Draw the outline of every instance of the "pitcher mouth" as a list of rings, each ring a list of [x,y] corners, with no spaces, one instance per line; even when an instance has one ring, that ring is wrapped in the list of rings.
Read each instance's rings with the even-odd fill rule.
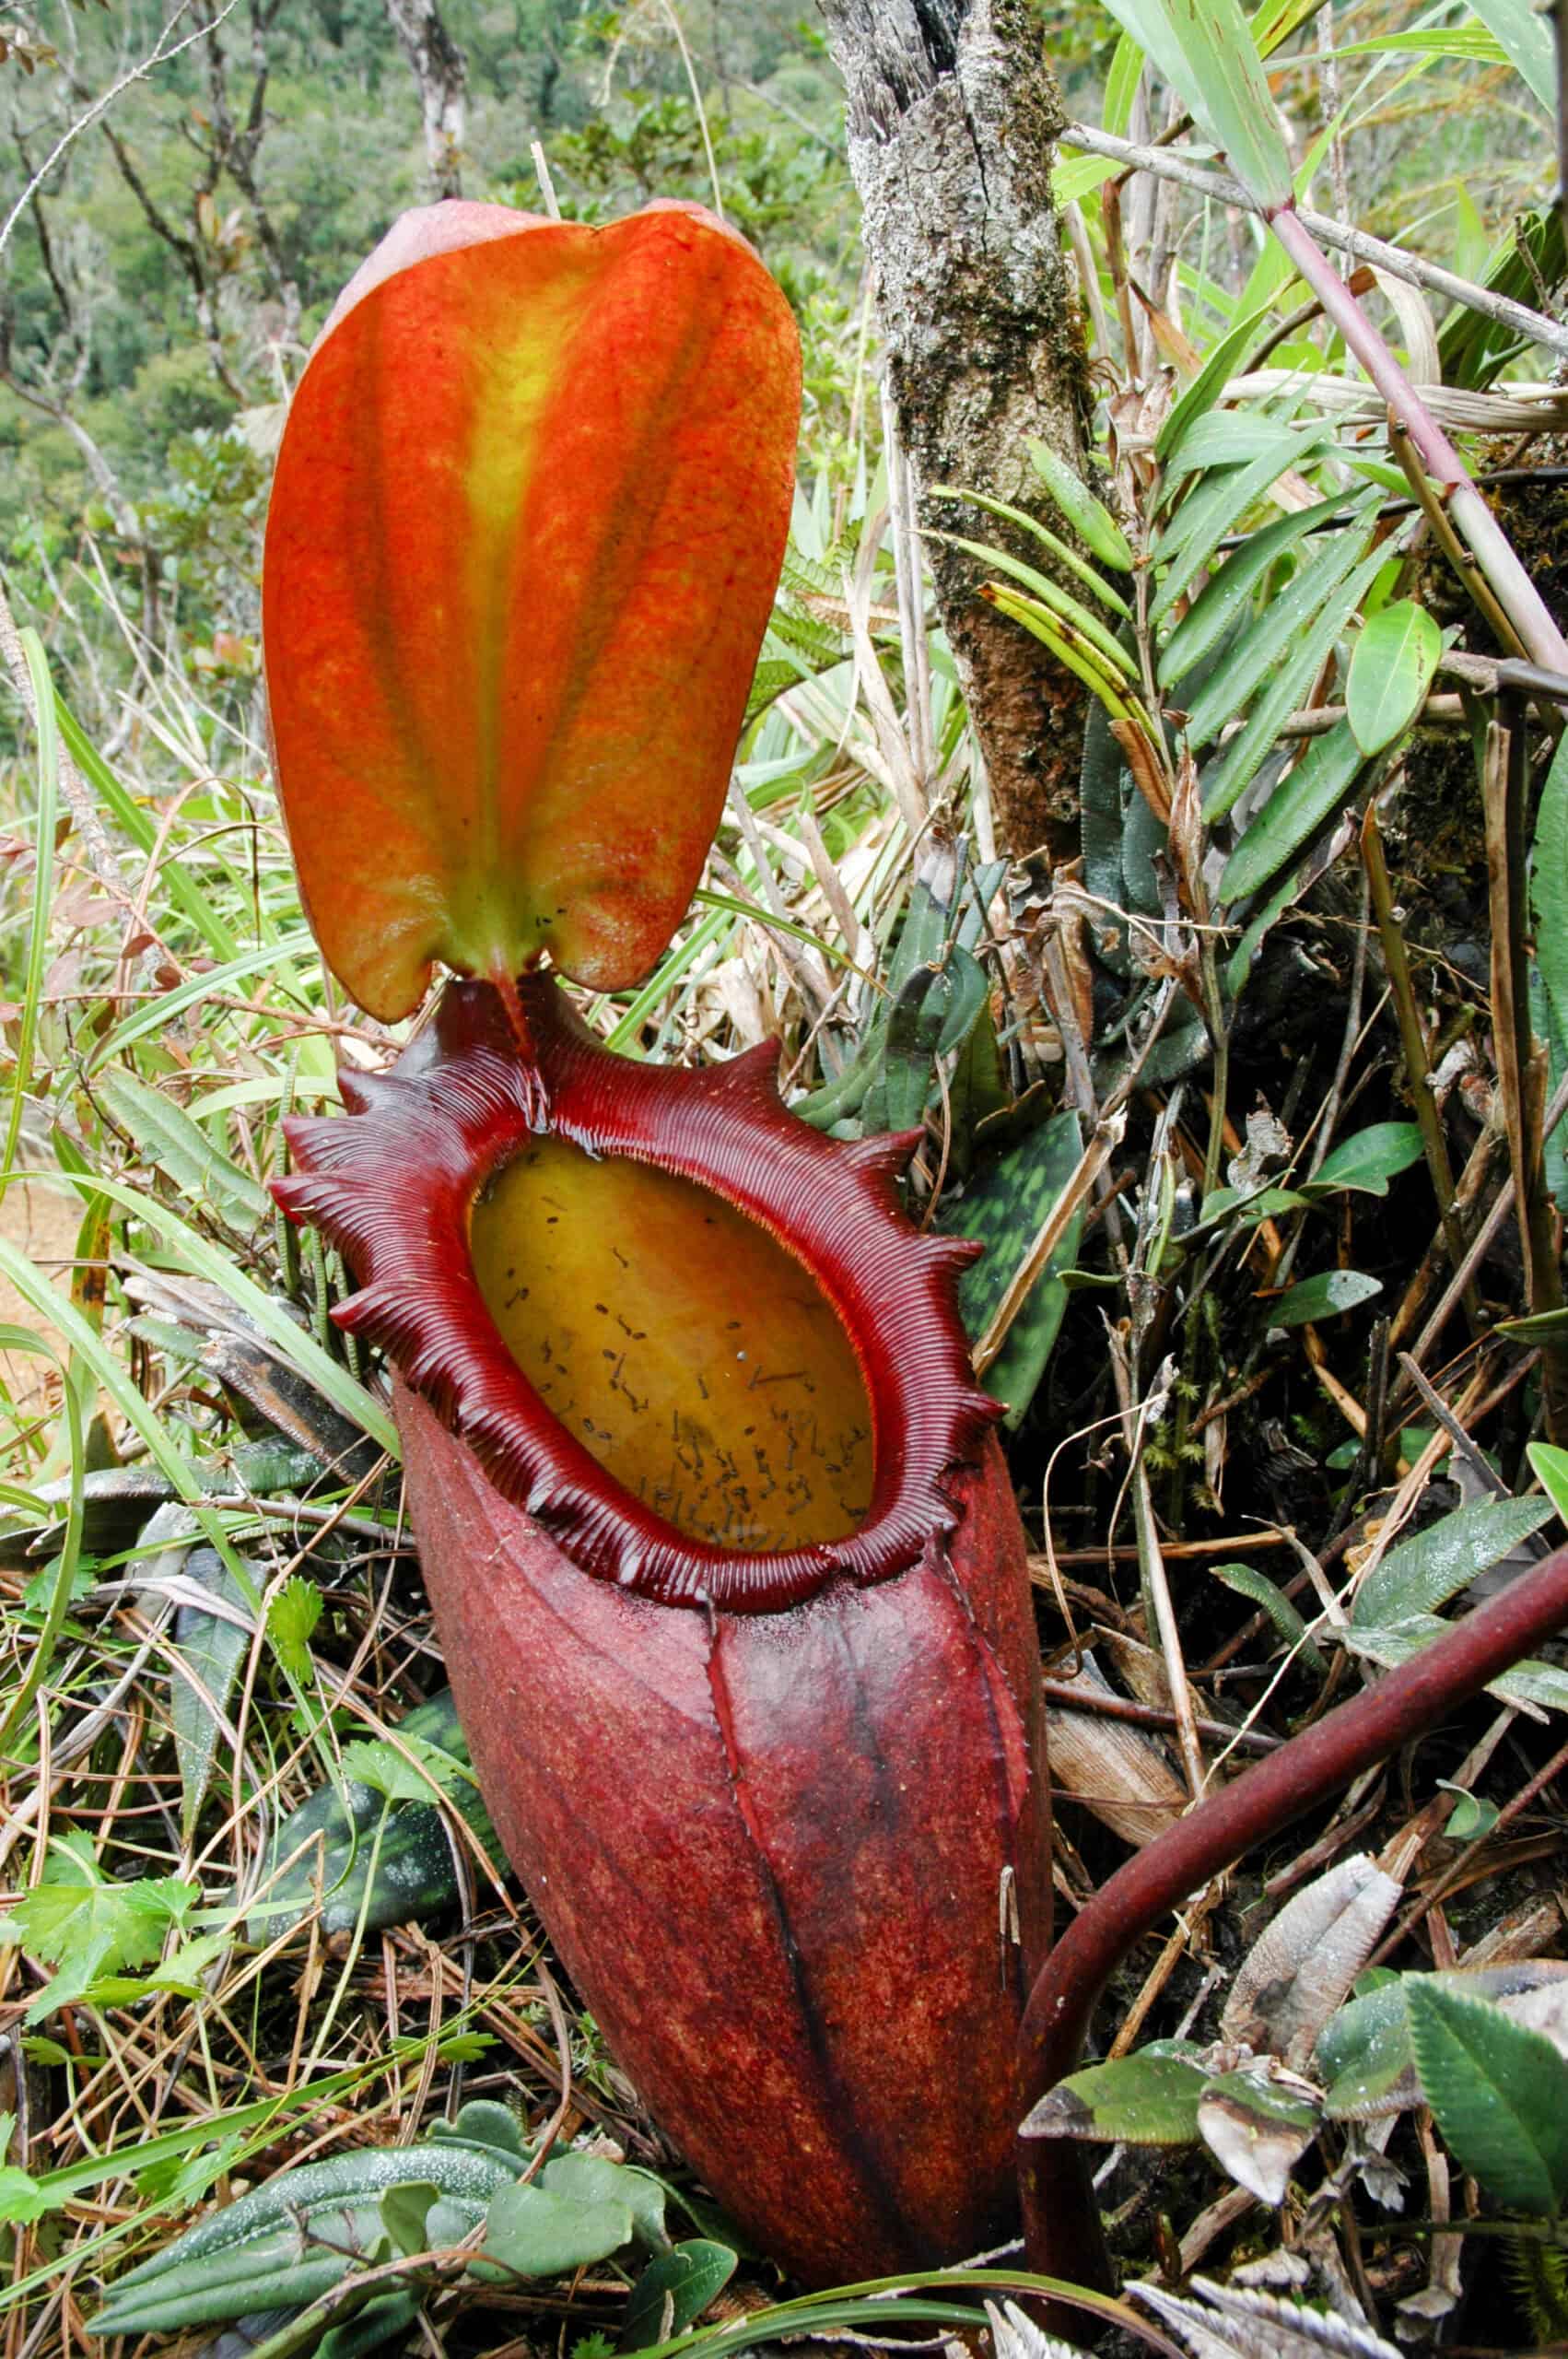
[[[476,981],[449,985],[432,1024],[387,1074],[340,1076],[351,1119],[295,1119],[287,1127],[298,1168],[273,1189],[289,1216],[316,1224],[345,1252],[360,1287],[333,1313],[339,1324],[384,1346],[406,1381],[473,1449],[496,1488],[526,1510],[583,1572],[663,1603],[743,1613],[785,1610],[838,1579],[866,1584],[895,1577],[944,1542],[960,1519],[951,1478],[974,1461],[1000,1408],[974,1385],[954,1281],[977,1247],[920,1233],[901,1211],[895,1178],[919,1134],[845,1143],[826,1139],[781,1105],[771,1047],[699,1071],[661,1067],[606,1051],[546,976],[521,982],[535,1061],[523,1062],[496,991]],[[754,1527],[775,1541],[799,1527],[799,1544],[736,1545],[713,1536],[623,1452],[624,1481],[531,1381],[496,1317],[504,1305],[484,1209],[547,1140],[674,1177],[717,1198],[727,1220],[741,1215],[805,1273],[853,1350],[849,1371],[827,1369],[843,1414],[825,1417],[813,1477],[833,1496],[799,1515],[776,1508]],[[870,1415],[869,1498],[848,1467],[851,1388]]]

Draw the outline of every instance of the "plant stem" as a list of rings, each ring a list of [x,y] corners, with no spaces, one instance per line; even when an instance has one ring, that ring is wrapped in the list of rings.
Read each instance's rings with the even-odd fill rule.
[[[1567,1547],[1520,1577],[1439,1640],[1250,1768],[1122,1865],[1066,1929],[1034,1985],[1019,2036],[1019,2081],[1023,2103],[1029,2109],[1076,2066],[1096,2000],[1129,1950],[1168,1912],[1246,1851],[1338,1794],[1351,1780],[1437,1723],[1568,1622]],[[1020,2136],[1018,2162],[1029,2266],[1045,2273],[1069,2274],[1083,2283],[1106,2283],[1101,2225],[1077,2142]]]
[[[1363,864],[1382,944],[1390,990],[1394,1002],[1410,1088],[1452,1265],[1457,1270],[1465,1259],[1466,1241],[1455,1207],[1455,1180],[1441,1118],[1431,1093],[1429,1059],[1402,937],[1397,919],[1374,804],[1369,804],[1363,824],[1361,844]],[[1466,1288],[1465,1303],[1473,1333],[1480,1326],[1480,1308],[1473,1284]]]
[[[1318,296],[1324,313],[1407,430],[1427,471],[1445,496],[1449,512],[1532,660],[1556,671],[1568,668],[1568,648],[1535,587],[1460,458],[1344,282],[1340,279],[1293,205],[1268,216],[1271,229],[1307,285]]]

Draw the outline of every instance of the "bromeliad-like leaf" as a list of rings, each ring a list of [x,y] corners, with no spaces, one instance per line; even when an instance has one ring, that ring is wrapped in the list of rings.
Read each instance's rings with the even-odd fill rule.
[[[1131,571],[1134,563],[1133,553],[1117,522],[1087,487],[1076,471],[1043,440],[1031,437],[1025,445],[1032,464],[1060,510],[1093,554],[1118,571]]]
[[[1398,1624],[1414,1614],[1433,1613],[1466,1585],[1532,1535],[1551,1513],[1550,1502],[1539,1498],[1484,1499],[1452,1512],[1436,1524],[1393,1547],[1360,1585],[1352,1606],[1352,1623],[1358,1629],[1380,1628]]]
[[[1316,738],[1248,824],[1222,874],[1218,898],[1226,905],[1240,900],[1268,883],[1294,853],[1352,793],[1362,771],[1364,758],[1347,721]]]
[[[558,968],[596,989],[631,984],[652,965],[688,903],[719,817],[789,527],[799,388],[798,346],[789,304],[744,241],[696,206],[662,204],[600,230],[457,200],[404,217],[341,297],[294,396],[273,489],[263,573],[263,640],[276,767],[301,888],[328,964],[368,1012],[392,1021],[418,1004],[435,961],[492,979],[518,976],[547,949]]]
[[[1346,686],[1346,716],[1363,753],[1369,756],[1392,744],[1419,714],[1442,651],[1442,631],[1430,615],[1411,600],[1399,600],[1370,616],[1360,635],[1350,665]]]
[[[1515,2023],[1486,2002],[1463,1997],[1431,1978],[1411,1976],[1405,1985],[1410,2042],[1423,2093],[1447,2143],[1465,2167],[1504,2206],[1536,2216],[1554,2215],[1568,2199],[1568,2064],[1546,2036]]]
[[[1211,742],[1293,648],[1303,630],[1364,550],[1373,526],[1368,519],[1328,536],[1215,669],[1189,708],[1188,737],[1195,750]]]

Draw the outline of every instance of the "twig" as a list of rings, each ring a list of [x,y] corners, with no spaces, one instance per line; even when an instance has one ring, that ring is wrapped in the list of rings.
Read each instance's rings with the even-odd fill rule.
[[[1568,328],[1535,311],[1413,255],[1355,227],[1302,208],[1295,217],[1316,239],[1412,286],[1439,294],[1504,326],[1533,343],[1568,358]],[[1261,216],[1266,210],[1240,183],[1228,175],[1193,162],[1175,150],[1135,144],[1075,122],[1060,134],[1062,144],[1117,160],[1130,168],[1176,181],[1234,209]]]

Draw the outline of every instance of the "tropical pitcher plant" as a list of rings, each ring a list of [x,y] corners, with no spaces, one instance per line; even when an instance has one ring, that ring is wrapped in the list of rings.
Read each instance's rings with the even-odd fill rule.
[[[556,978],[604,992],[641,980],[685,912],[717,825],[787,537],[799,406],[800,355],[788,303],[747,245],[696,206],[661,205],[602,231],[453,202],[404,218],[346,288],[301,379],[281,450],[264,551],[264,651],[276,769],[306,906],[329,966],[364,1010],[391,1022],[419,1006],[437,964],[455,971],[428,1025],[386,1076],[342,1075],[352,1120],[297,1121],[282,1202],[343,1247],[359,1287],[336,1316],[391,1355],[414,1525],[458,1705],[490,1811],[558,1954],[653,2113],[755,2241],[807,2279],[828,2281],[978,2250],[1010,2231],[1018,2013],[1047,1937],[1047,1825],[1036,1643],[1017,1508],[956,1313],[954,1277],[974,1246],[922,1236],[900,1210],[896,1175],[912,1138],[834,1143],[782,1108],[770,1049],[696,1072],[609,1054],[584,1027]],[[998,1937],[1003,1880],[1018,1893],[1021,1938]]]
[[[1000,2244],[1023,2205],[1036,2266],[1095,2274],[1096,2223],[1071,2149],[1013,2137],[1032,2099],[1073,2066],[1096,1992],[1132,1941],[1216,1870],[1482,1685],[1568,1614],[1568,1552],[1546,1562],[1433,1648],[1222,1790],[1113,1877],[1049,1956],[1049,1831],[1036,1636],[1019,1513],[957,1315],[954,1275],[974,1247],[921,1234],[901,1211],[896,1175],[913,1138],[830,1141],[782,1107],[770,1050],[696,1071],[611,1054],[556,980],[612,992],[641,980],[684,916],[718,824],[786,539],[799,400],[798,343],[786,300],[748,246],[699,207],[663,204],[601,230],[452,201],[403,218],[339,299],[291,404],[266,533],[263,637],[275,766],[305,903],[328,966],[365,1011],[391,1023],[417,1010],[439,967],[451,971],[428,1021],[389,1073],[342,1074],[346,1119],[296,1121],[282,1203],[341,1246],[358,1289],[333,1315],[388,1351],[415,1530],[451,1678],[488,1808],[557,1953],[654,2116],[756,2244],[808,2282],[844,2281],[957,2260]]]

